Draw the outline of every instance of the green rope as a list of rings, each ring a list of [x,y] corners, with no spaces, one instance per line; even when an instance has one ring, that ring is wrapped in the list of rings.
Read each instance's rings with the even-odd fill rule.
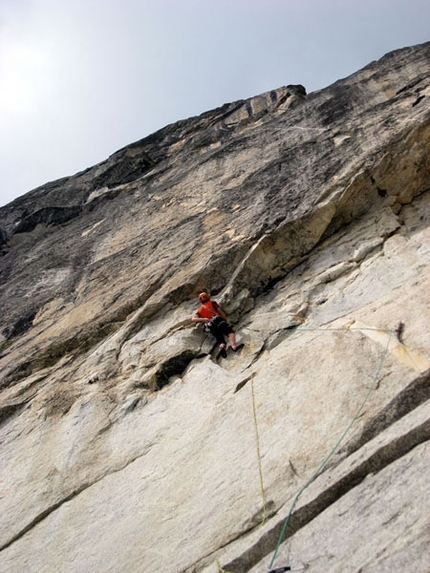
[[[282,542],[292,513],[299,498],[307,488],[318,476],[334,454],[345,437],[361,413],[371,393],[374,389],[376,385],[388,352],[389,344],[391,340],[392,332],[388,331],[390,335],[387,342],[384,352],[382,353],[380,363],[376,372],[372,383],[361,405],[343,433],[333,448],[318,468],[311,477],[299,491],[295,496],[285,521],[269,566],[269,572],[272,568],[280,546]],[[335,330],[333,329],[314,329],[317,330]]]

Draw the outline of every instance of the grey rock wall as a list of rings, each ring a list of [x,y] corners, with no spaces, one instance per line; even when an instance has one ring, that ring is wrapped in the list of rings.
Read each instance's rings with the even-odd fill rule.
[[[121,150],[102,163],[76,175],[43,186],[0,209],[1,380],[0,569],[8,572],[161,571],[167,573],[254,572],[289,566],[294,570],[385,572],[401,566],[422,573],[430,571],[428,498],[430,365],[430,228],[430,43],[397,51],[325,89],[308,95],[302,86],[288,86],[175,123]],[[213,339],[189,321],[201,289],[207,287],[227,312],[245,349],[217,362]]]

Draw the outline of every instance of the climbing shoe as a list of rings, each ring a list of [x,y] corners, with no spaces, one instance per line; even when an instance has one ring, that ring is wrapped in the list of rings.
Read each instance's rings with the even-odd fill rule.
[[[225,347],[221,347],[217,356],[217,360],[218,359],[221,357],[226,358],[227,356],[227,352]]]

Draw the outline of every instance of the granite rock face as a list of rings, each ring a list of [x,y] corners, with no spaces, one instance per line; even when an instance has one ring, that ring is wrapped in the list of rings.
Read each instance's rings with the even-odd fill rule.
[[[1,345],[0,414],[0,570],[10,573],[160,571],[167,573],[256,572],[289,566],[295,570],[379,573],[401,567],[421,573],[430,571],[429,451],[430,419],[430,43],[397,51],[323,90],[308,95],[302,86],[288,86],[175,123],[115,153],[106,161],[72,177],[49,183],[0,209]],[[201,289],[207,288],[227,312],[245,348],[217,362],[213,338],[189,321]]]

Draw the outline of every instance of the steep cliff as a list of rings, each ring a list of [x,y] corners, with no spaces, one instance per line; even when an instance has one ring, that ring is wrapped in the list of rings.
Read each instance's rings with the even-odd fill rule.
[[[0,209],[1,349],[0,409],[1,477],[0,570],[10,573],[37,572],[256,572],[285,567],[313,572],[384,572],[406,567],[417,573],[428,573],[430,424],[430,47],[430,43],[397,51],[323,90],[308,95],[302,86],[288,86],[175,123],[121,150],[102,163],[76,175],[42,186]],[[217,361],[213,338],[189,321],[204,287],[225,308],[244,348]]]

